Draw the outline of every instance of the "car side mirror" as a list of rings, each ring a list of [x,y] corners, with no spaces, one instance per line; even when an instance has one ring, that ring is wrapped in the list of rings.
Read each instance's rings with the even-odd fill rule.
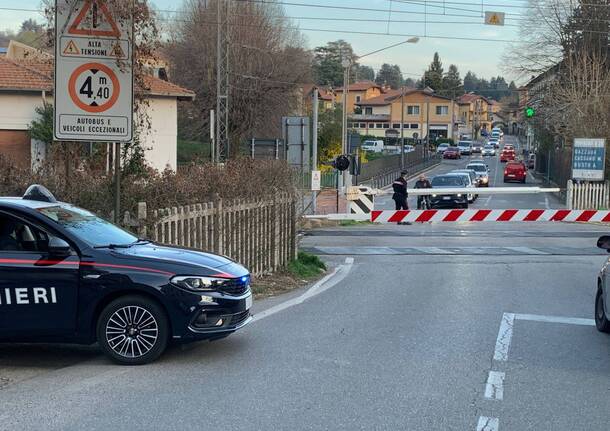
[[[603,236],[599,238],[597,242],[597,247],[603,249],[604,249],[610,253],[610,236]]]
[[[69,244],[64,240],[60,238],[56,237],[51,237],[49,240],[48,248],[50,256],[61,257],[65,257],[70,256],[71,252],[71,248]]]

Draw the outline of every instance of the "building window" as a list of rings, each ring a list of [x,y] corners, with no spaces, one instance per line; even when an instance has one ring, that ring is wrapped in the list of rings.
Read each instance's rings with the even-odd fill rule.
[[[399,123],[393,123],[392,127],[393,129],[397,129],[397,130],[401,128],[401,124]]]
[[[362,129],[366,129],[367,127],[366,123],[360,123],[360,128]]]
[[[449,107],[447,106],[436,106],[436,115],[448,115],[449,111]]]
[[[420,107],[417,105],[411,105],[407,106],[407,114],[410,115],[419,115],[420,113]]]
[[[413,129],[418,129],[419,127],[420,126],[416,123],[412,123],[411,125],[410,123],[410,128]]]
[[[355,97],[356,103],[360,103],[361,101],[361,97],[362,96],[358,95]]]
[[[375,128],[380,129],[384,128],[383,127],[383,123],[376,123],[375,126]]]
[[[385,129],[389,129],[390,125],[389,123],[383,123],[383,128]]]
[[[372,115],[373,113],[373,108],[371,107],[365,107],[365,115]]]

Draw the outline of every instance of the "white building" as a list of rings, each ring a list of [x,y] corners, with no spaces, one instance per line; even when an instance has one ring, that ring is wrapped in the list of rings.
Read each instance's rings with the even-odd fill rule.
[[[31,48],[31,52],[21,49],[17,52],[26,52],[27,55],[11,55],[10,47],[6,56],[0,56],[0,154],[13,158],[17,164],[34,166],[39,159],[45,155],[44,146],[31,140],[29,130],[31,122],[40,118],[35,109],[43,106],[44,102],[53,104],[53,72],[54,68],[52,56]],[[194,93],[164,80],[151,76],[146,76],[144,80],[146,88],[138,90],[143,97],[142,111],[150,121],[150,130],[140,131],[140,142],[146,153],[146,160],[149,165],[159,170],[169,167],[175,171],[177,164],[177,104],[179,100],[193,100]]]

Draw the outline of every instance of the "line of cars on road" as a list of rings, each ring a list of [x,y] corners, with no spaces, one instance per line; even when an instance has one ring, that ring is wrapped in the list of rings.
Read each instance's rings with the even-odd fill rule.
[[[432,193],[430,196],[430,205],[432,209],[445,208],[466,208],[478,198],[476,187],[489,187],[489,169],[483,160],[474,160],[467,165],[465,169],[460,169],[454,170],[446,174],[439,175],[434,177],[431,182],[432,188],[455,188],[464,189],[464,193],[448,194],[438,194]]]

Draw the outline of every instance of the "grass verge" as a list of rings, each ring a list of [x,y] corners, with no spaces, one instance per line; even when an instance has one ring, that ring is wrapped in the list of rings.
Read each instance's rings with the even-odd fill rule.
[[[322,277],[326,271],[326,265],[322,262],[318,256],[303,252],[299,252],[297,258],[288,264],[286,268],[273,274],[254,279],[252,285],[252,290],[256,298],[261,298],[275,296],[304,286]]]

